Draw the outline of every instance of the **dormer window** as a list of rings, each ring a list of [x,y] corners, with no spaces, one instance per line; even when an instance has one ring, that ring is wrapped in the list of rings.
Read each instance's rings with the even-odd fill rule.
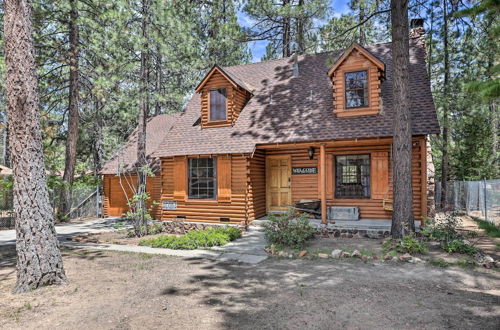
[[[359,45],[353,43],[336,61],[328,73],[332,80],[333,94],[333,113],[338,117],[349,117],[371,115],[377,115],[382,111],[381,84],[385,76],[385,64],[368,51]]]
[[[358,71],[354,72],[345,72],[345,88],[346,108],[354,108],[365,107],[369,105],[368,96],[368,75],[367,71]]]
[[[227,110],[226,101],[227,95],[226,88],[220,88],[218,89],[210,90],[210,121],[225,121],[227,118]]]

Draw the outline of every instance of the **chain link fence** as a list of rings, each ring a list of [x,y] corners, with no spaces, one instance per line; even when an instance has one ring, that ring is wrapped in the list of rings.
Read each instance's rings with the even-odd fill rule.
[[[500,225],[500,179],[494,180],[470,181],[452,181],[447,183],[446,202],[442,205],[441,200],[442,191],[440,182],[436,182],[435,195],[436,208],[439,210],[462,211],[471,216],[492,222],[496,225]]]

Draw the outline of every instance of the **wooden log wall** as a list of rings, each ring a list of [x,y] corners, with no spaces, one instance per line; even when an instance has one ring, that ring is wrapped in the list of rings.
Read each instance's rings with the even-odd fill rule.
[[[161,201],[177,201],[177,209],[173,210],[161,210],[161,220],[178,220],[206,222],[221,222],[220,218],[229,218],[230,223],[240,223],[247,220],[248,198],[247,199],[248,167],[249,163],[247,155],[226,155],[221,157],[229,158],[231,160],[230,173],[222,173],[218,172],[218,177],[223,176],[230,176],[231,188],[231,194],[230,199],[219,200],[218,198],[212,199],[189,199],[187,183],[188,179],[187,174],[187,156],[162,158],[162,179],[163,187]],[[174,169],[174,164],[185,162],[186,166],[181,171]],[[200,157],[210,157],[210,155],[200,155]],[[174,197],[174,187],[176,192]]]
[[[133,193],[132,187],[135,187],[137,183],[137,176],[135,175],[124,175],[121,179],[121,185],[120,182],[120,178],[114,175],[104,175],[103,180],[104,203],[103,204],[104,209],[102,214],[106,217],[113,216],[121,216],[129,210],[126,199],[132,197]],[[148,208],[152,206],[153,201],[159,202],[161,197],[161,175],[157,173],[155,177],[148,177],[146,186],[146,190],[150,196],[150,200],[148,202]],[[160,215],[160,206],[154,206],[150,214],[152,218],[159,219]]]
[[[241,111],[248,100],[249,100],[250,96],[248,92],[241,88],[236,87],[219,72],[215,71],[206,82],[201,92],[201,119],[202,127],[221,127],[234,125]],[[210,90],[217,89],[219,88],[226,88],[227,97],[226,101],[227,109],[227,117],[225,121],[210,122]]]
[[[248,219],[250,220],[257,219],[266,215],[266,173],[265,152],[262,150],[256,150],[253,156],[249,161],[249,171],[248,194]]]
[[[392,199],[392,180],[391,147],[390,140],[386,139],[382,142],[375,140],[364,145],[350,146],[348,141],[343,142],[340,146],[326,145],[327,165],[327,206],[360,206],[360,217],[370,219],[388,219],[392,218],[392,212],[383,209],[383,199]],[[371,164],[385,154],[388,158],[386,162],[379,162],[379,164],[387,164],[387,173],[382,175],[373,174],[375,170],[372,166],[371,175],[371,187],[372,191],[370,199],[335,199],[335,174],[334,156],[350,154],[371,154]],[[412,171],[413,199],[413,210],[416,220],[426,216],[425,202],[426,198],[426,161],[425,156],[425,137],[418,137],[413,139]],[[292,203],[297,202],[302,199],[319,199],[319,174],[292,175],[291,187],[292,191]],[[315,148],[314,158],[309,161],[307,144],[301,144],[298,148],[268,149],[264,150],[266,155],[291,155],[292,167],[318,167],[319,147]],[[381,188],[380,176],[382,181],[387,180],[387,190]],[[257,200],[263,200],[265,205],[265,192],[261,193],[264,197],[253,197]],[[378,189],[375,194],[373,189]]]
[[[334,108],[334,112],[338,117],[355,116],[374,114],[378,113],[381,109],[380,100],[380,93],[381,93],[378,67],[365,56],[355,49],[351,53],[336,70],[332,79],[333,86]],[[368,74],[368,99],[369,105],[365,107],[355,108],[346,108],[345,103],[345,72],[365,71],[366,70]]]

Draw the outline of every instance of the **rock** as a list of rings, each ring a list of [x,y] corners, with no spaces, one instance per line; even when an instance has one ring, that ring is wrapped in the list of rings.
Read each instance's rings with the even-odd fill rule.
[[[367,261],[369,258],[369,256],[363,255],[361,257],[362,260]]]
[[[422,259],[416,257],[412,257],[412,258],[408,260],[408,262],[413,263],[417,263],[422,262]]]
[[[351,256],[353,257],[360,258],[361,258],[361,254],[360,251],[356,250],[354,250]]]
[[[407,262],[411,260],[412,258],[412,256],[410,254],[406,253],[402,255],[398,258],[402,261]]]
[[[299,254],[299,257],[303,257],[307,255],[308,252],[304,250],[305,251],[301,251]]]
[[[336,250],[333,250],[331,254],[332,258],[340,258],[343,251],[339,249],[334,249]]]
[[[287,255],[288,254],[284,251],[280,251],[278,254],[279,256],[286,257]]]
[[[493,263],[494,261],[495,260],[491,257],[487,255],[486,255],[483,260],[484,260],[485,263]]]
[[[387,253],[384,257],[384,260],[390,260],[393,258],[389,255]]]
[[[393,261],[398,261],[399,260],[398,257],[395,256],[390,259]]]
[[[492,264],[494,264],[494,267],[499,268],[500,268],[500,262],[498,261],[496,261]]]
[[[379,257],[376,255],[374,255],[373,258],[373,260],[379,260]]]
[[[494,266],[494,262],[487,262],[483,264],[484,267],[488,269],[490,269]]]
[[[351,256],[351,254],[345,251],[342,251],[341,255],[339,256],[342,258],[350,258]]]
[[[327,258],[330,256],[327,254],[323,253],[319,253],[318,256],[320,258]]]

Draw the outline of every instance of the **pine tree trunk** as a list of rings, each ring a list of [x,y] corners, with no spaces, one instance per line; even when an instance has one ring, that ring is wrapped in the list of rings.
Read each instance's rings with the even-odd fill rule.
[[[61,190],[61,200],[59,212],[59,218],[63,217],[70,211],[71,203],[71,194],[74,177],[76,159],[77,145],[79,134],[79,70],[79,28],[77,22],[78,19],[77,0],[70,0],[70,4],[69,39],[70,44],[69,59],[70,66],[69,75],[69,91],[68,122],[68,133],[66,143],[65,168],[64,169],[63,180],[65,184]]]
[[[102,138],[102,127],[103,125],[101,113],[101,103],[97,97],[96,97],[94,101],[95,112],[94,125],[94,150],[93,154],[94,164],[94,174],[96,177],[99,175],[102,168],[103,143]]]
[[[393,154],[393,164],[394,204],[391,232],[393,238],[400,238],[403,234],[403,224],[406,223],[414,230],[414,224],[412,210],[412,178],[411,173],[412,151],[411,116],[410,111],[409,78],[409,41],[408,18],[408,2],[405,0],[391,0],[392,47],[393,77],[394,129]]]
[[[442,125],[443,129],[442,136],[442,150],[441,173],[441,209],[445,209],[447,206],[447,183],[449,175],[449,156],[448,152],[449,138],[449,113],[448,115],[449,99],[448,91],[449,85],[449,60],[448,37],[448,25],[447,4],[447,0],[443,0],[443,43],[444,69],[443,92],[443,97],[444,101],[443,108],[443,116]]]
[[[9,120],[11,154],[14,174],[14,185],[13,190],[16,225],[17,277],[15,292],[20,293],[32,290],[41,286],[67,283],[53,221],[53,215],[47,187],[39,115],[39,104],[33,42],[32,37],[32,13],[31,2],[26,0],[4,0],[4,30],[6,73],[7,108]]]
[[[283,21],[282,42],[282,53],[283,57],[289,57],[291,54],[290,47],[291,37],[291,33],[290,18],[288,15],[283,17]],[[290,1],[291,0],[283,0],[283,7],[289,5]]]
[[[137,174],[138,178],[137,189],[137,195],[143,195],[146,191],[146,183],[147,175],[145,170],[147,165],[146,154],[146,130],[147,114],[149,113],[148,82],[149,72],[148,74],[149,56],[149,37],[148,33],[149,15],[149,0],[142,0],[142,34],[144,41],[141,51],[140,86],[140,107],[138,117],[138,129],[137,152]],[[146,207],[145,199],[140,198],[137,204],[137,213],[138,215],[135,224],[137,234],[142,236],[141,228],[145,228],[147,233],[147,226],[145,217]]]
[[[359,43],[360,45],[365,46],[366,44],[366,34],[364,26],[364,24],[361,24],[359,28]],[[365,4],[361,1],[359,1],[359,23],[363,22],[365,18],[365,7],[364,9]]]
[[[297,39],[298,53],[300,54],[304,54],[305,52],[305,35],[304,24],[305,18],[301,9],[303,8],[304,4],[304,0],[299,0],[298,4],[298,8],[300,12],[300,16],[297,19]]]
[[[156,58],[156,79],[155,83],[156,83],[155,87],[156,97],[157,98],[155,102],[155,110],[154,115],[157,116],[161,114],[162,103],[161,102],[158,98],[161,94],[162,88],[162,61],[161,50],[159,46],[158,46],[156,50],[157,51]]]

